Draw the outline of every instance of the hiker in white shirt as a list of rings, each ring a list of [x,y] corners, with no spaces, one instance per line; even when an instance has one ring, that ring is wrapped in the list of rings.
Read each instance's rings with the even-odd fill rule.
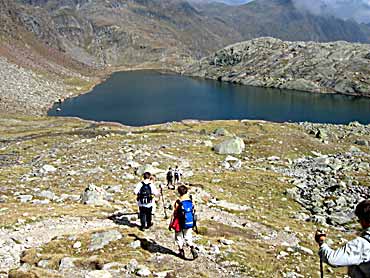
[[[182,175],[182,171],[180,170],[178,166],[176,166],[174,170],[174,183],[176,184],[180,183]]]
[[[348,275],[352,278],[370,278],[370,200],[365,200],[356,205],[355,214],[357,216],[363,230],[359,236],[348,242],[343,246],[335,250],[331,249],[325,242],[326,236],[323,232],[317,231],[314,238],[320,247],[319,254],[323,262],[335,267],[346,266],[348,267]]]
[[[141,230],[148,229],[153,225],[152,220],[152,209],[154,201],[153,195],[158,197],[159,193],[155,185],[151,183],[150,179],[151,175],[148,171],[143,174],[143,181],[137,184],[135,187],[134,193],[137,195],[137,199],[139,210],[139,216],[141,225],[140,228]]]

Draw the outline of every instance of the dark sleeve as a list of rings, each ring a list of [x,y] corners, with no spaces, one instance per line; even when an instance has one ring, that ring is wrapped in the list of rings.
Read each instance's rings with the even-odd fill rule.
[[[176,200],[174,206],[174,212],[177,212],[179,207],[180,207],[180,202],[181,204],[180,200]]]

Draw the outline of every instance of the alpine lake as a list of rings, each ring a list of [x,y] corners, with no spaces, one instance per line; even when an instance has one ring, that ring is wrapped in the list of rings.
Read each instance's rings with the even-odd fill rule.
[[[166,73],[166,74],[155,71],[145,70],[141,71],[119,72],[113,74],[104,82],[98,85],[89,93],[57,103],[49,110],[48,115],[57,116],[79,117],[83,119],[99,121],[119,122],[125,125],[136,126],[141,126],[187,119],[209,120],[252,119],[264,120],[276,122],[300,122],[304,121],[322,123],[345,124],[355,121],[365,124],[370,124],[370,98],[353,97],[335,94],[317,94],[295,91],[245,86]]]

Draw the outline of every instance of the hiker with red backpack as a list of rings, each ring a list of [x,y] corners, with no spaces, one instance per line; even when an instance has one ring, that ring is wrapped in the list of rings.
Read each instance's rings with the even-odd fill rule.
[[[151,175],[148,171],[143,174],[143,181],[137,184],[135,187],[134,193],[137,195],[137,200],[139,208],[139,216],[141,225],[139,230],[149,229],[153,225],[152,220],[152,210],[154,201],[153,197],[159,195],[158,191],[154,184],[150,180]]]
[[[196,222],[194,205],[189,195],[187,194],[188,190],[186,186],[182,185],[178,187],[179,199],[175,201],[173,215],[169,226],[169,230],[174,229],[175,231],[175,241],[178,246],[179,250],[179,257],[185,259],[185,253],[184,249],[185,245],[189,246],[194,260],[198,257],[198,250],[194,243],[193,244],[192,229],[196,226]]]

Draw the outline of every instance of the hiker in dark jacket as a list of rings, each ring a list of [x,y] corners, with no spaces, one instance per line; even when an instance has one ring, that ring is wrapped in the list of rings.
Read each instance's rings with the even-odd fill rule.
[[[175,189],[175,187],[173,183],[174,172],[173,171],[171,167],[168,170],[167,174],[166,175],[167,185],[168,189]]]
[[[335,250],[332,249],[325,243],[326,235],[318,230],[315,235],[315,239],[319,246],[319,254],[323,262],[335,267],[346,266],[348,267],[348,275],[352,278],[370,278],[370,200],[364,200],[358,204],[355,210],[355,214],[358,218],[360,224],[363,230],[359,236],[348,242],[340,248]]]
[[[169,229],[175,229],[175,241],[178,246],[179,250],[179,255],[181,258],[185,258],[185,253],[184,249],[185,245],[189,246],[194,259],[198,257],[198,253],[197,248],[193,242],[192,232],[192,228],[194,225],[194,215],[193,204],[188,194],[187,195],[188,190],[186,186],[182,185],[178,187],[179,199],[175,202],[174,206],[174,210]],[[187,212],[183,212],[186,207],[192,211]],[[186,213],[190,213],[193,214],[188,216],[190,217],[185,216]],[[185,221],[189,221],[193,223],[188,223]]]
[[[140,230],[149,229],[153,225],[152,220],[152,209],[154,201],[153,196],[158,196],[158,191],[154,184],[150,180],[151,175],[148,171],[143,174],[143,181],[137,184],[135,187],[134,193],[137,195],[137,200],[139,208],[139,216],[141,224]]]

